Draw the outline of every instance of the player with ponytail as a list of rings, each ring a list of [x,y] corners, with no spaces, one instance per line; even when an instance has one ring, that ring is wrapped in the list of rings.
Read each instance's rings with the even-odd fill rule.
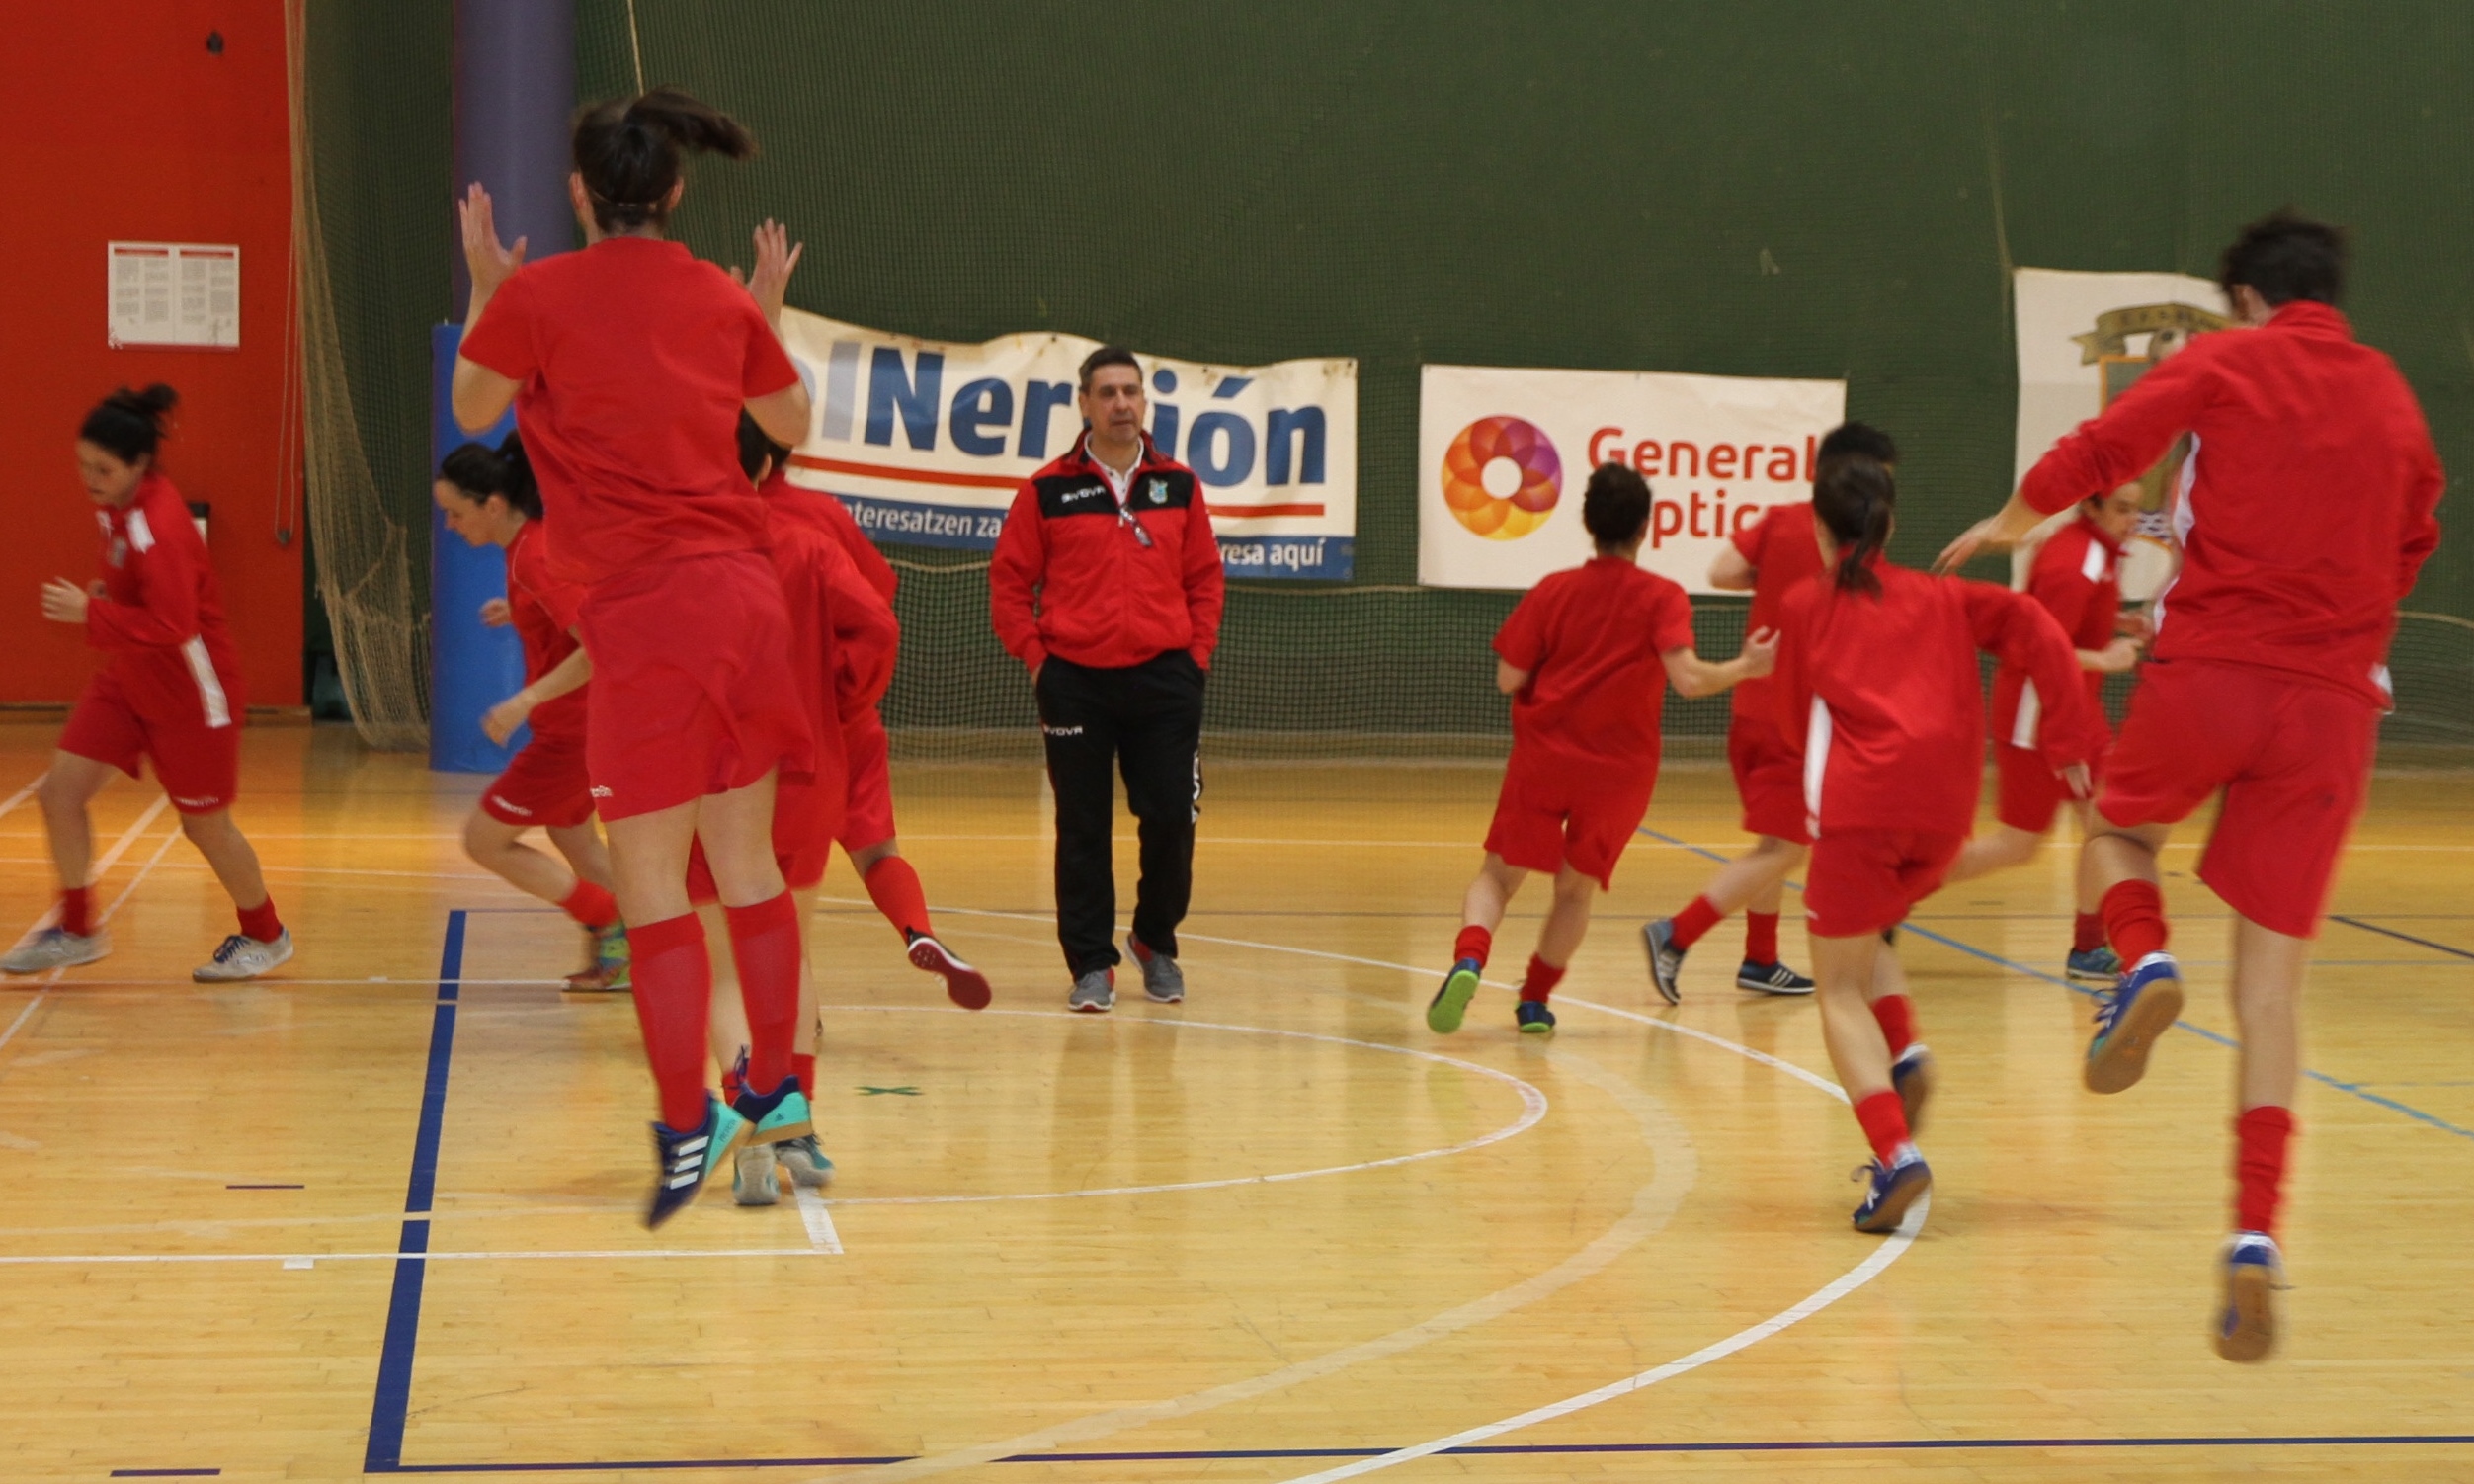
[[[791,1064],[801,969],[797,915],[770,843],[777,777],[810,778],[817,744],[791,669],[791,625],[768,549],[764,504],[737,461],[736,428],[742,409],[774,440],[795,445],[808,435],[810,400],[771,322],[799,253],[771,221],[756,231],[757,269],[746,287],[662,235],[685,191],[684,156],[693,151],[748,159],[755,141],[736,122],[686,94],[667,88],[584,108],[575,119],[570,196],[587,246],[533,264],[498,240],[486,192],[473,185],[461,211],[472,302],[453,380],[453,407],[461,426],[478,432],[514,407],[551,531],[549,576],[582,588],[581,631],[595,671],[587,704],[587,768],[613,855],[618,903],[629,927],[633,996],[658,1090],[657,1182],[645,1220],[658,1225],[696,1196],[707,1174],[745,1143],[782,1144],[807,1136],[813,1125]],[[724,908],[751,1031],[746,1088],[727,1106],[708,1093],[704,1077],[711,958],[685,887],[691,846],[701,838]]]
[[[233,898],[240,926],[192,976],[203,982],[253,979],[292,957],[293,945],[268,894],[257,855],[229,816],[237,782],[243,704],[237,655],[226,631],[216,580],[185,500],[157,465],[167,418],[179,399],[172,388],[157,383],[137,392],[123,387],[95,406],[82,423],[74,448],[82,481],[102,520],[104,576],[84,587],[57,577],[41,590],[41,614],[53,621],[82,626],[88,643],[110,657],[79,697],[38,792],[61,888],[57,919],[0,958],[0,970],[18,974],[63,969],[103,958],[112,946],[89,896],[93,839],[87,807],[116,768],[137,778],[141,758],[149,760],[188,836]]]

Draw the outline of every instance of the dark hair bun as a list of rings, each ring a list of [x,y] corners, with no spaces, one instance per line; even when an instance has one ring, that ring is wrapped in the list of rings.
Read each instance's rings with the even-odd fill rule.
[[[166,432],[165,421],[180,399],[171,386],[155,382],[136,392],[123,386],[104,398],[85,418],[79,431],[80,440],[104,449],[127,464],[153,455]]]

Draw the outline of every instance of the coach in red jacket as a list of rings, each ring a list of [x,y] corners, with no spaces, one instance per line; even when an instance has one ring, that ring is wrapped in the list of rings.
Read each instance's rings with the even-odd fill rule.
[[[1056,805],[1055,886],[1061,947],[1073,977],[1070,1009],[1103,1014],[1113,1005],[1115,896],[1112,865],[1113,772],[1120,767],[1139,829],[1141,873],[1129,944],[1154,1003],[1178,1003],[1185,995],[1175,934],[1188,908],[1201,781],[1198,752],[1204,686],[1224,601],[1221,561],[1197,478],[1191,469],[1158,452],[1142,430],[1146,407],[1141,368],[1131,352],[1105,346],[1081,367],[1078,405],[1088,427],[1073,449],[1023,483],[999,536],[990,574],[992,618],[1000,642],[1031,672]]]

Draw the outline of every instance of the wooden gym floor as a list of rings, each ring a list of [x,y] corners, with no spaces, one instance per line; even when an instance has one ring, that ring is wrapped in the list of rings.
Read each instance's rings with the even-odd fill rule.
[[[741,1211],[721,1186],[657,1235],[639,1229],[650,1093],[626,1004],[560,998],[578,935],[460,858],[455,831],[479,783],[363,751],[336,729],[253,731],[240,809],[301,949],[279,980],[210,990],[186,978],[229,925],[228,906],[150,785],[117,783],[97,805],[114,956],[0,998],[0,1479],[340,1480],[386,1472],[609,1480],[1319,1481],[1376,1472],[1413,1481],[2143,1478],[2474,1479],[2474,776],[2383,777],[2345,872],[2312,986],[2281,1353],[2260,1368],[2219,1363],[2203,1339],[2226,1204],[2230,1080],[2222,913],[2177,851],[2168,888],[2196,994],[2142,1087],[2103,1101],[2077,1087],[2086,1001],[2055,979],[2068,933],[2068,851],[1932,901],[1903,947],[1944,1081],[1923,1138],[1940,1181],[1920,1237],[1851,1234],[1860,1140],[1830,1079],[1812,1006],[1733,990],[1734,924],[1693,955],[1681,1011],[1654,999],[1634,931],[1682,903],[1738,836],[1723,770],[1674,767],[1568,981],[1554,1038],[1518,1037],[1500,988],[1448,1038],[1422,1026],[1498,779],[1491,768],[1221,766],[1209,778],[1184,1006],[1065,1016],[1033,769],[901,769],[902,836],[951,943],[992,973],[995,1010],[950,1011],[837,864],[813,927],[827,970],[819,1123],[841,1173],[827,1199]],[[0,816],[0,911],[33,922],[51,888],[32,804]],[[53,728],[0,726],[0,798],[41,773]],[[1517,978],[1542,903],[1535,883],[1502,936],[1495,976]]]

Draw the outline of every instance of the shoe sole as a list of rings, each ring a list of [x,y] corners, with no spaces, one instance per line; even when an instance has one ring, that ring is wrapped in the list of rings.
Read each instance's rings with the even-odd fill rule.
[[[282,955],[263,967],[247,973],[222,973],[210,972],[207,966],[193,970],[193,982],[208,983],[231,982],[243,982],[261,977],[292,959],[294,949],[288,946]]]
[[[1913,1204],[1930,1190],[1932,1182],[1930,1173],[1895,1189],[1867,1222],[1856,1225],[1856,1230],[1867,1234],[1887,1234],[1896,1230]]]
[[[1815,993],[1816,986],[1783,987],[1740,977],[1736,982],[1739,989],[1767,994],[1776,997],[1809,997]]]
[[[832,1183],[833,1171],[831,1165],[819,1170],[803,1163],[782,1160],[782,1167],[789,1171],[795,1186],[810,1189],[821,1189]]]
[[[1520,1033],[1540,1035],[1553,1033],[1555,1027],[1552,1022],[1536,1021],[1517,1024]]]
[[[2179,979],[2160,979],[2143,988],[2125,1016],[2100,1043],[2092,1045],[2085,1064],[2084,1085],[2093,1093],[2109,1095],[2129,1089],[2142,1079],[2149,1054],[2157,1041],[2178,1019],[2185,999]]]
[[[1145,998],[1152,1003],[1164,1005],[1181,1004],[1185,997],[1182,990],[1164,994],[1155,992],[1146,985]]]
[[[1681,1005],[1680,983],[1676,980],[1680,973],[1680,962],[1674,974],[1661,971],[1661,953],[1650,927],[1643,927],[1642,936],[1652,980],[1660,995],[1669,1005]]]
[[[1479,985],[1479,975],[1473,972],[1455,971],[1448,975],[1427,1009],[1426,1020],[1431,1031],[1442,1034],[1455,1033],[1463,1024],[1466,1012]]]
[[[2118,981],[2120,974],[2118,970],[2101,972],[2072,968],[2066,965],[2065,976],[2070,981],[2108,984]]]
[[[628,980],[622,975],[606,979],[596,971],[567,976],[562,993],[599,995],[625,992],[628,988]]]
[[[2246,1264],[2235,1267],[2228,1273],[2214,1347],[2218,1357],[2232,1362],[2253,1363],[2266,1360],[2274,1346],[2272,1279],[2269,1270],[2260,1265]],[[2229,1329],[2224,1322],[2229,1316],[2233,1322]]]
[[[782,1197],[776,1161],[770,1148],[763,1145],[749,1145],[735,1151],[732,1185],[733,1199],[737,1205],[749,1207],[777,1205]]]
[[[83,956],[26,967],[0,966],[0,973],[20,977],[59,971],[96,962],[108,956],[111,950],[108,946],[99,951]]]
[[[1911,1136],[1922,1132],[1922,1115],[1934,1092],[1935,1070],[1932,1060],[1928,1059],[1917,1064],[1903,1081],[1894,1081]]]
[[[939,975],[944,979],[947,993],[951,1003],[968,1010],[982,1010],[992,1002],[992,991],[984,975],[954,957],[933,939],[922,938],[910,946],[907,956],[916,968]]]
[[[1069,1011],[1081,1014],[1108,1014],[1113,1007],[1113,1003],[1075,1003],[1069,1001]]]

